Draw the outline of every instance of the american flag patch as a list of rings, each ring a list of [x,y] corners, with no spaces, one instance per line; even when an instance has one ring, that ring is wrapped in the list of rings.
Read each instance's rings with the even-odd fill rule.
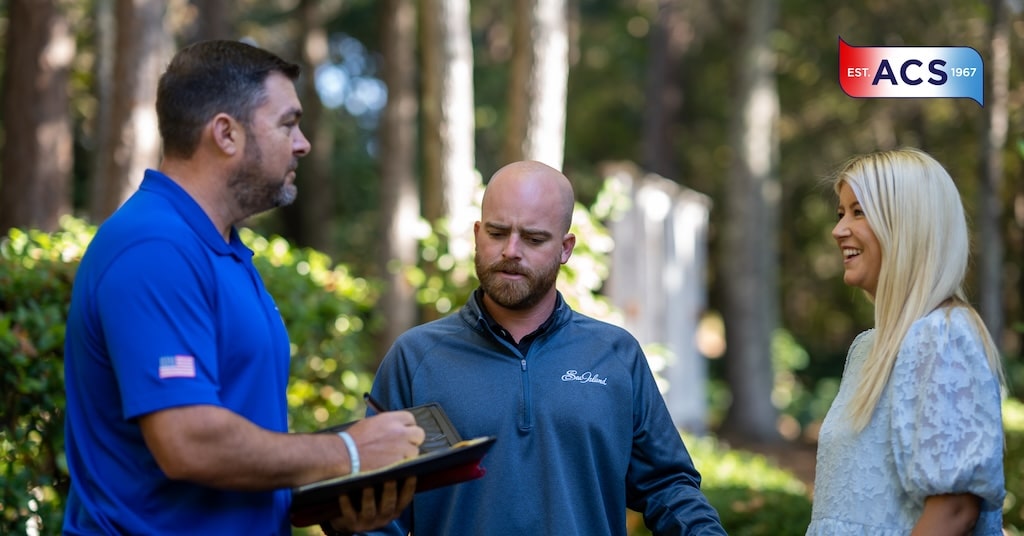
[[[194,357],[178,355],[176,356],[165,356],[159,358],[159,376],[161,379],[168,378],[193,378],[196,376],[195,371],[195,362]]]

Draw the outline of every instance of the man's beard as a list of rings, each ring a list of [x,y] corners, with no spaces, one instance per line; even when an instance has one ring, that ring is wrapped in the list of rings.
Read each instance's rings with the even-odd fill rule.
[[[535,305],[554,287],[560,267],[560,263],[556,258],[554,262],[543,266],[538,270],[530,270],[516,262],[506,261],[499,261],[488,266],[483,266],[478,253],[475,257],[475,263],[477,275],[484,293],[499,305],[507,309],[518,310],[526,309]],[[518,280],[506,280],[499,274],[502,272],[519,274],[525,277]]]
[[[241,211],[247,216],[253,215],[277,207],[289,205],[296,199],[297,191],[295,184],[288,184],[284,177],[275,179],[266,176],[263,166],[261,149],[254,143],[249,143],[246,147],[243,161],[229,181],[229,186]]]

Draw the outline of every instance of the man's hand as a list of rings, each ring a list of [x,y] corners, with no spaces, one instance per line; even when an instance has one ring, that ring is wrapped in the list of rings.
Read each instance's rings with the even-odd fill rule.
[[[405,411],[391,411],[372,416],[359,421],[346,430],[356,442],[361,462],[361,469],[365,471],[379,468],[419,455],[419,446],[424,442],[425,432],[416,423],[412,413]]]
[[[397,483],[393,481],[385,482],[379,505],[375,499],[374,489],[370,487],[364,489],[361,504],[361,509],[357,512],[348,496],[343,494],[339,498],[339,504],[342,515],[330,521],[331,528],[343,534],[369,531],[383,526],[399,516],[412,500],[415,492],[416,484],[416,477],[410,477],[404,481],[400,494],[397,489]]]

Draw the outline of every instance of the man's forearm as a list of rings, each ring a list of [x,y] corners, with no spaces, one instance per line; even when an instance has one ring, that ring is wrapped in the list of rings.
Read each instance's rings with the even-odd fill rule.
[[[217,488],[253,491],[290,487],[349,473],[348,452],[342,440],[334,435],[276,433],[263,429],[229,410],[214,406],[185,406],[161,411],[142,417],[140,423],[148,446],[163,471],[172,479],[185,480]]]

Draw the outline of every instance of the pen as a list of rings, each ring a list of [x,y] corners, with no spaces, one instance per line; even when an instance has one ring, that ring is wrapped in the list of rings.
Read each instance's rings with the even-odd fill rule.
[[[380,413],[385,411],[379,402],[376,401],[368,392],[364,392],[364,395],[363,395],[365,403],[376,412]]]

